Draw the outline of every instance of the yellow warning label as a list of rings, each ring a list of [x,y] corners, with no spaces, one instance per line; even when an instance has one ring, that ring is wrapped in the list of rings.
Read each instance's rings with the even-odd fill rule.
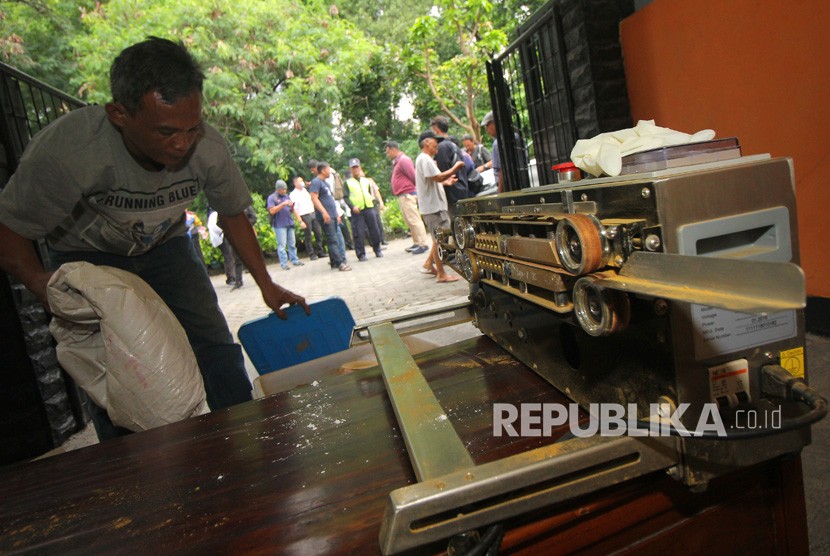
[[[804,347],[799,347],[793,349],[780,352],[780,356],[781,366],[796,378],[804,378],[805,374]]]

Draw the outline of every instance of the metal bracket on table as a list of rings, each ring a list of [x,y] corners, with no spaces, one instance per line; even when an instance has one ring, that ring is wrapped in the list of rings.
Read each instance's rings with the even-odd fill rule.
[[[386,323],[391,323],[400,336],[406,336],[473,321],[474,315],[471,302],[466,302],[457,304],[403,316],[393,319],[387,319],[382,321],[370,323],[354,327],[351,338],[350,347],[370,343],[369,328],[375,326]]]
[[[529,511],[571,499],[654,471],[668,468],[678,463],[678,453],[674,438],[605,437],[575,438],[476,466],[417,365],[392,325],[388,323],[372,326],[368,329],[387,389],[419,483],[391,491],[381,528],[380,543],[383,554],[392,554],[495,523]]]

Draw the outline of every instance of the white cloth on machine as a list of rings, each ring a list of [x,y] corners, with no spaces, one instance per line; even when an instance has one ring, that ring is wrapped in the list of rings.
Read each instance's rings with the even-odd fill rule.
[[[622,157],[652,149],[711,140],[715,137],[715,132],[710,129],[701,130],[692,135],[655,125],[654,120],[640,120],[635,127],[612,132],[602,133],[590,139],[578,140],[571,152],[571,160],[577,167],[594,176],[606,175],[611,176],[618,176],[622,169]]]
[[[53,275],[47,287],[48,300],[54,317],[49,329],[57,342],[57,357],[63,367],[100,407],[105,408],[114,424],[135,431],[145,430],[209,412],[203,381],[193,352],[185,332],[171,311],[151,287],[136,275],[119,269],[82,262],[63,264]]]

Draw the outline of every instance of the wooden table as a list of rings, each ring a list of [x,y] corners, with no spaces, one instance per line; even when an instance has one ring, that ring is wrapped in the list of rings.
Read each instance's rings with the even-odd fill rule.
[[[301,387],[205,416],[0,471],[0,553],[90,554],[94,553],[379,554],[378,535],[388,493],[415,480],[377,367],[343,374],[338,371],[320,372]],[[808,544],[799,458],[793,457],[764,464],[714,482],[706,493],[696,494],[659,472],[508,522],[501,553],[511,554],[594,553],[674,550],[678,553],[806,553]],[[492,402],[566,402],[563,396],[483,336],[425,353],[416,359],[477,465],[557,439],[492,437]],[[416,552],[441,553],[447,543],[437,543]]]

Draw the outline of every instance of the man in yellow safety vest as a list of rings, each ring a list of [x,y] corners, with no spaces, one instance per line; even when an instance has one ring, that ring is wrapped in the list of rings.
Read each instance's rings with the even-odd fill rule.
[[[352,158],[349,163],[352,177],[345,181],[343,186],[344,200],[351,210],[352,218],[352,227],[355,251],[359,262],[367,261],[364,243],[364,234],[368,230],[369,241],[377,257],[382,257],[380,232],[378,226],[377,210],[372,188],[373,180],[364,175],[360,161],[356,158]]]

